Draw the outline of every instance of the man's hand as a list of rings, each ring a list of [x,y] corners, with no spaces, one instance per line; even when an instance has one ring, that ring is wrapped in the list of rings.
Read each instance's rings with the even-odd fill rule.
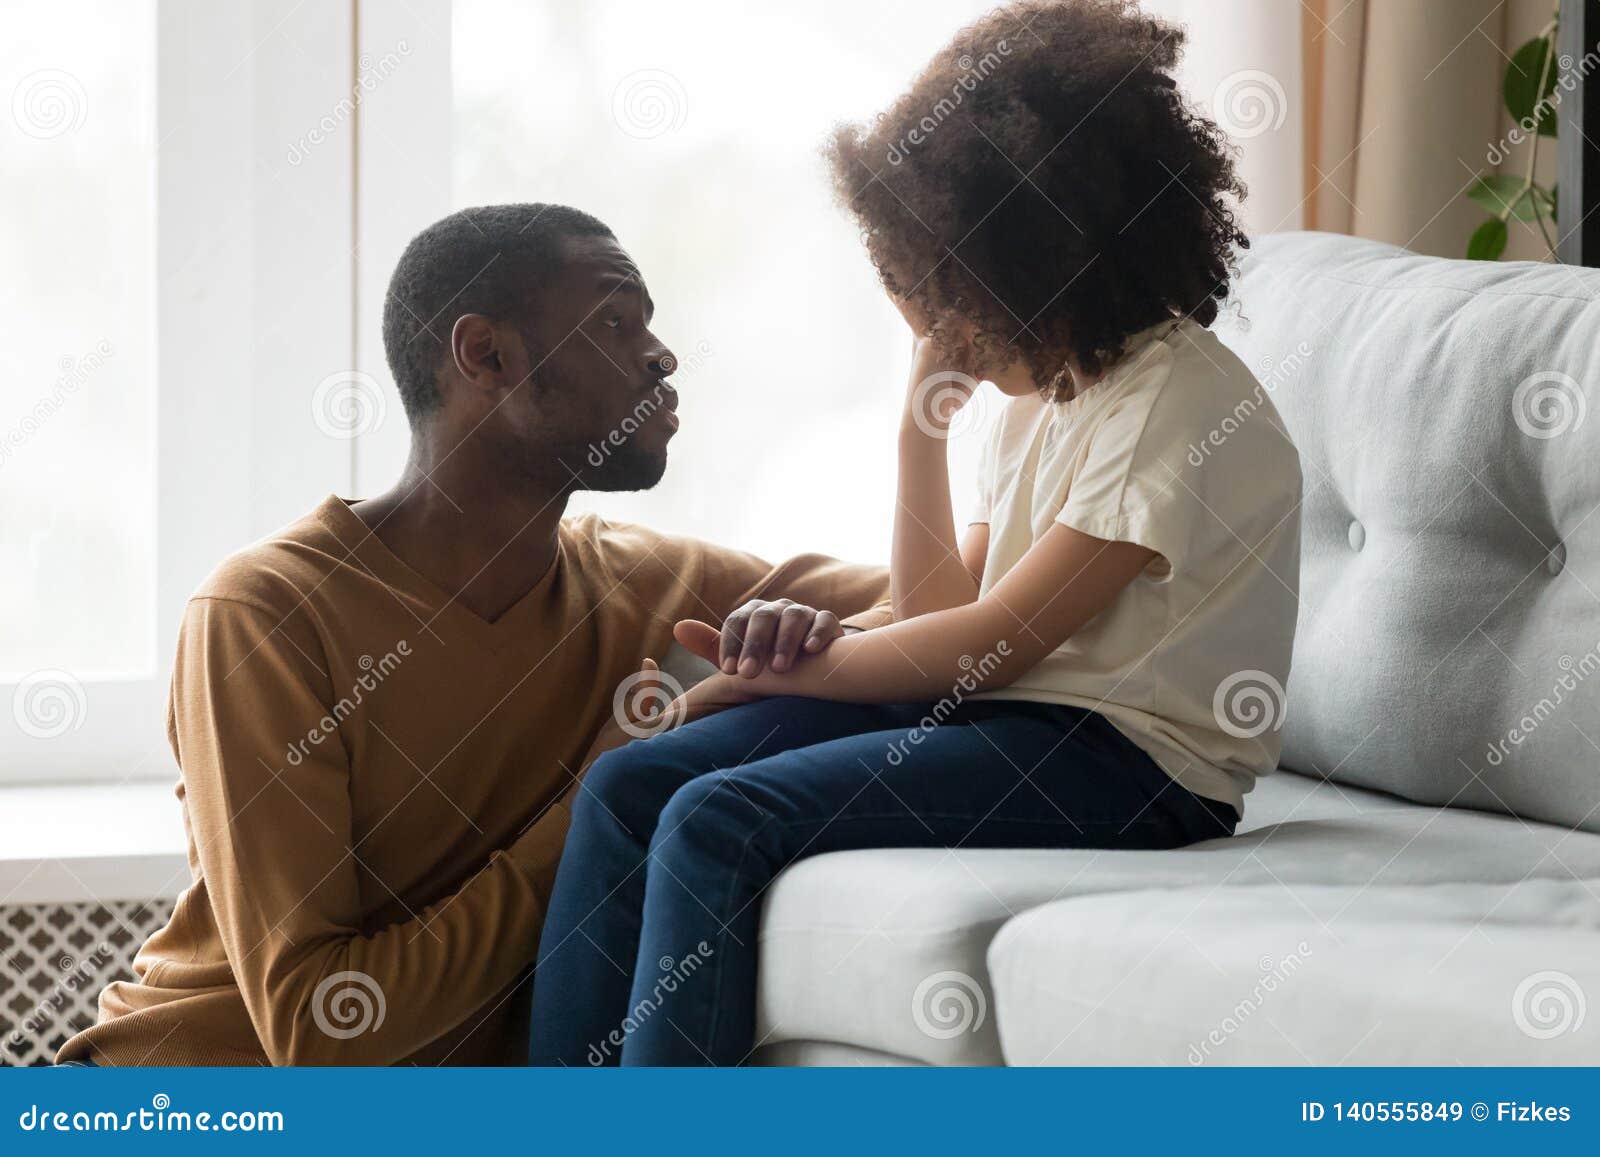
[[[581,761],[579,773],[567,794],[574,797],[591,764],[601,756],[636,739],[644,739],[734,706],[760,698],[738,678],[719,674],[708,677],[685,693],[675,679],[660,671],[654,660],[645,657],[640,671],[624,680],[614,694],[612,718],[605,723]],[[710,635],[709,641],[700,632],[689,632],[701,647],[716,648],[716,630],[705,623],[690,623]]]
[[[785,598],[774,601],[753,600],[729,615],[720,631],[698,620],[681,620],[673,630],[678,642],[699,656],[715,664],[723,674],[750,679],[768,668],[780,673],[791,669],[800,654],[817,654],[846,632],[832,611],[817,610]]]

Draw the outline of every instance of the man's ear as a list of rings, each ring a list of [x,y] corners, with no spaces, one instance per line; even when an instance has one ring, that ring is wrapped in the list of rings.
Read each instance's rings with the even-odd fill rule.
[[[502,385],[505,369],[496,326],[487,318],[478,314],[464,314],[456,320],[451,333],[451,351],[456,370],[465,379],[480,388],[492,390]]]

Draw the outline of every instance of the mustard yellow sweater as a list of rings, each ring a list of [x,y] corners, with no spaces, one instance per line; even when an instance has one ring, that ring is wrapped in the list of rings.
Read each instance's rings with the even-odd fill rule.
[[[185,611],[170,697],[168,731],[179,769],[192,879],[168,923],[140,949],[133,982],[112,984],[100,995],[99,1022],[68,1041],[58,1058],[118,1065],[230,1064],[521,1064],[527,1035],[525,986],[568,822],[563,796],[613,706],[613,691],[649,657],[662,658],[679,617],[719,620],[750,597],[791,597],[869,626],[884,620],[885,571],[806,555],[775,567],[744,553],[586,515],[562,522],[557,560],[529,594],[493,623],[480,619],[389,552],[340,499],[331,497],[307,517],[226,561],[200,588]]]

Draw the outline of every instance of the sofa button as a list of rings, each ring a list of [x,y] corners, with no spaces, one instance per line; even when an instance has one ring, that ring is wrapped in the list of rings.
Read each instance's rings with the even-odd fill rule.
[[[1365,529],[1359,521],[1352,521],[1348,530],[1348,539],[1351,549],[1358,552],[1363,549],[1365,541]]]
[[[1557,542],[1546,557],[1545,566],[1551,576],[1559,575],[1564,568],[1566,551],[1563,543]]]

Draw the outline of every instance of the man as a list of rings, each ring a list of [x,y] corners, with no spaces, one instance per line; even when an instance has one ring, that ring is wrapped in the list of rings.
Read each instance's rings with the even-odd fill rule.
[[[596,751],[647,729],[626,708],[627,693],[652,694],[637,672],[667,651],[677,619],[725,619],[724,669],[752,673],[824,646],[844,630],[837,616],[866,612],[887,594],[884,572],[807,555],[775,568],[747,554],[591,517],[562,519],[573,491],[645,489],[661,479],[676,422],[671,353],[648,329],[654,307],[639,270],[605,225],[574,208],[526,203],[468,210],[443,219],[412,240],[394,273],[384,315],[385,351],[413,430],[410,458],[402,480],[385,494],[353,504],[332,496],[302,520],[225,561],[187,605],[168,710],[195,881],[135,960],[136,982],[113,984],[100,997],[100,1021],[65,1044],[59,1059],[107,1064],[520,1064],[526,1056],[526,985],[581,769]],[[888,620],[883,609],[854,621],[861,627]]]

